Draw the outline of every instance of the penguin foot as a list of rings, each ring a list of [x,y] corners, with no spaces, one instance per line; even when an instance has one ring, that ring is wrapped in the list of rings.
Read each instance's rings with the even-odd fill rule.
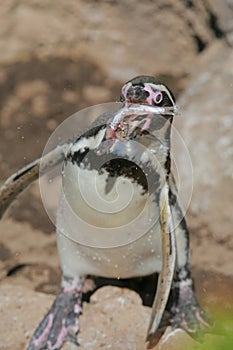
[[[78,346],[79,344],[77,340],[76,336],[79,331],[79,327],[78,316],[82,313],[81,302],[81,291],[79,286],[77,287],[70,287],[62,288],[60,292],[57,296],[51,308],[47,314],[44,318],[40,323],[33,335],[31,339],[27,350],[59,350],[66,341],[72,342]]]
[[[193,287],[192,280],[189,280],[180,282],[172,289],[167,306],[159,326],[155,333],[147,335],[148,347],[146,348],[150,349],[154,347],[160,340],[168,329],[170,330],[168,333],[174,332],[179,329],[182,329],[188,333],[191,337],[197,341],[202,342],[205,334],[208,333],[213,333],[213,329],[214,323],[210,318],[199,305],[195,295]]]
[[[184,330],[193,338],[198,341],[202,342],[204,337],[204,333],[210,333],[213,326],[213,322],[210,318],[200,306],[196,298],[193,287],[192,283],[183,283],[181,282],[178,287],[172,291],[172,299],[173,301],[168,311],[170,312],[169,322],[173,329],[180,328]],[[192,280],[189,281],[192,282]]]

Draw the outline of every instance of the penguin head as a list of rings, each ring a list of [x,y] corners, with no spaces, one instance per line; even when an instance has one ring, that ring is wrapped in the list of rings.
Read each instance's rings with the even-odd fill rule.
[[[121,95],[121,100],[125,105],[138,104],[146,104],[154,106],[165,107],[170,107],[175,106],[175,100],[174,96],[167,86],[159,80],[154,77],[148,76],[138,76],[125,83],[122,88]]]

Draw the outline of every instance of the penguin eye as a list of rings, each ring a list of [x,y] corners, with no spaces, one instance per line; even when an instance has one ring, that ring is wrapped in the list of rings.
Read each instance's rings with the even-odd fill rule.
[[[163,99],[163,95],[161,91],[158,90],[154,92],[154,94],[153,99],[156,104],[157,104],[161,103]]]

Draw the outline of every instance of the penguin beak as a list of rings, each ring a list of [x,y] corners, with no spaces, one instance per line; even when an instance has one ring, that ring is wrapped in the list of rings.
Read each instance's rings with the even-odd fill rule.
[[[135,115],[129,116],[128,118],[119,124],[117,129],[118,133],[119,134],[121,139],[129,140],[132,139],[138,134],[138,135],[143,133],[143,131],[149,131],[150,126],[153,115],[149,114],[151,115],[139,115],[141,116]]]
[[[174,106],[170,107],[163,107],[153,106],[146,104],[132,104],[128,107],[125,103],[122,108],[116,112],[106,125],[106,130],[104,140],[105,147],[99,147],[97,153],[100,154],[106,153],[116,142],[121,141],[127,141],[132,140],[139,136],[139,137],[145,132],[153,133],[153,130],[150,131],[152,122],[156,117],[156,122],[162,118],[162,124],[160,120],[161,127],[167,119],[167,118],[163,116],[173,116],[175,112]]]
[[[144,89],[144,87],[138,86],[136,88],[130,87],[127,91],[125,98],[125,105],[128,106],[132,104],[145,104],[149,95],[149,92]]]
[[[119,122],[114,129],[108,126],[107,126],[105,134],[105,139],[103,143],[98,147],[96,151],[97,155],[102,155],[108,153],[111,148],[115,143],[120,141],[123,142],[133,140],[137,135],[141,135],[143,131],[149,128],[152,116],[152,115],[148,116],[148,115],[144,116],[132,115]]]
[[[109,128],[109,126],[106,130],[106,139],[115,139],[115,141],[128,141],[133,139],[137,136],[139,135],[140,136],[143,132],[144,131],[149,131],[149,130],[153,116],[152,114],[148,114],[142,115],[133,114],[124,118],[117,123],[114,128]]]

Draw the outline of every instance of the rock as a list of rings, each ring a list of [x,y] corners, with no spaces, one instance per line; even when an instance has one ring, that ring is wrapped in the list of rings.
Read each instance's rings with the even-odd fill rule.
[[[137,7],[134,0],[128,0],[127,4],[120,1],[99,1],[97,6],[93,7],[93,1],[56,1],[56,7],[47,2],[40,6],[38,0],[30,1],[26,0],[18,4],[17,0],[10,0],[1,6],[0,18],[1,22],[0,37],[1,62],[14,61],[16,57],[27,60],[30,55],[34,55],[44,57],[57,55],[69,57],[82,55],[94,58],[99,65],[105,68],[111,78],[123,81],[149,70],[152,74],[167,73],[172,75],[183,74],[187,72],[197,54],[205,49],[212,41],[222,38],[227,38],[232,44],[232,8],[229,0],[216,1],[204,0],[181,1],[167,0],[137,2]]]
[[[46,235],[24,223],[17,223],[8,219],[2,221],[0,227],[1,231],[0,242],[0,276],[1,280],[0,287],[0,349],[9,350],[25,350],[31,336],[38,323],[48,310],[56,295],[41,294],[37,291],[56,294],[59,289],[60,281],[58,274],[58,269],[57,253],[55,245],[55,236]],[[130,289],[106,286],[99,289],[93,294],[89,303],[83,302],[83,314],[80,318],[81,331],[79,335],[80,350],[100,350],[105,349],[124,350],[146,350],[145,339],[151,311],[149,307],[143,306],[139,295]],[[233,282],[231,278],[208,271],[204,271],[206,265],[216,272],[216,266],[220,265],[219,248],[211,246],[207,235],[197,237],[193,260],[195,267],[201,267],[193,269],[197,290],[198,299],[211,316],[219,309],[231,315],[233,303],[232,294]],[[192,349],[195,344],[184,332],[178,331],[171,335],[168,329],[163,339],[155,349],[162,350]],[[231,255],[226,249],[220,252],[225,258],[221,258],[223,271],[230,270]],[[148,294],[151,284],[148,279],[143,286],[144,293]],[[86,291],[93,288],[93,280],[87,280]],[[62,348],[66,350],[76,350],[75,346],[67,344]],[[206,259],[202,265],[198,262],[203,262],[203,255]],[[198,240],[202,241],[201,248]],[[224,300],[224,304],[220,301]]]
[[[222,32],[231,46],[233,46],[233,24],[232,20],[233,14],[233,1],[231,0],[224,1],[214,0],[207,0],[205,2],[207,6],[210,10],[209,13],[211,14],[210,19],[210,23],[212,27],[213,30],[215,30],[216,34],[221,36],[221,32]]]
[[[142,306],[139,296],[134,292],[128,289],[113,287],[103,287],[95,292],[92,296],[90,303],[83,302],[83,314],[80,318],[80,322],[81,330],[78,337],[80,344],[79,348],[69,343],[64,344],[62,350],[100,350],[104,349],[123,350],[146,350],[147,346],[145,342],[145,338],[151,311],[149,307]],[[48,310],[54,299],[54,296],[44,294],[33,291],[24,286],[9,284],[7,281],[0,284],[0,349],[9,350],[13,349],[18,350],[26,350],[29,340],[33,333],[39,322]],[[159,343],[153,349],[161,350],[194,349],[203,349],[185,333],[181,329],[171,334],[169,327]],[[225,289],[228,293],[228,302],[225,306],[228,310],[229,318],[232,311],[232,284],[225,284]],[[216,299],[217,305],[220,305],[220,301],[224,294],[223,289]],[[214,296],[212,287],[210,291],[210,298]],[[215,336],[217,342],[221,341],[221,337],[219,338]]]
[[[175,125],[180,132],[190,153],[193,169],[193,193],[190,206],[190,221],[194,231],[199,231],[199,239],[202,234],[209,237],[205,250],[211,249],[212,242],[219,247],[219,267],[225,258],[223,246],[230,252],[233,246],[232,228],[233,222],[233,151],[233,102],[232,98],[233,88],[233,52],[218,42],[200,58],[199,62],[187,89],[178,101],[181,109],[182,117],[177,116]],[[183,158],[182,151],[178,151],[179,173],[181,177],[182,193],[187,193],[192,185],[192,175]],[[204,250],[201,258],[205,259],[205,255]],[[206,260],[203,266],[209,267]],[[229,267],[227,272],[231,274]]]
[[[33,331],[33,330],[37,325],[40,317],[48,311],[49,307],[53,300],[53,296],[35,292],[23,286],[17,285],[13,285],[6,283],[0,285],[0,349],[9,350],[13,349],[18,350],[25,350]]]
[[[140,298],[136,293],[126,289],[122,289],[114,287],[104,287],[99,290],[92,296],[90,304],[84,303],[84,307],[83,314],[80,318],[81,331],[79,336],[80,350],[102,350],[100,349],[129,350],[131,349],[138,350],[146,349],[145,339],[150,315],[150,308],[142,306]],[[13,286],[9,284],[5,283],[0,286],[0,348],[6,350],[25,350],[31,336],[36,326],[48,309],[53,300],[52,296],[34,292],[24,287],[17,285]],[[172,349],[177,349],[184,341],[190,345],[194,343],[182,330],[167,338],[168,340],[156,348],[163,350]],[[73,345],[68,343],[63,346],[63,350],[75,350],[78,348]]]
[[[9,219],[5,219],[0,222],[0,230],[1,234],[0,241],[0,279],[8,278],[6,279],[13,284],[23,284],[28,287],[31,288],[48,293],[55,293],[59,290],[60,280],[60,275],[57,250],[56,245],[56,235],[47,235],[40,231],[31,228],[29,224],[25,223],[18,223]]]
[[[145,349],[145,340],[150,314],[150,308],[142,306],[140,297],[136,293],[129,290],[115,287],[105,287],[100,289],[92,296],[90,304],[84,304],[83,316],[79,319],[82,326],[79,338],[81,346],[81,348],[88,350],[101,348],[118,350],[125,349]]]

